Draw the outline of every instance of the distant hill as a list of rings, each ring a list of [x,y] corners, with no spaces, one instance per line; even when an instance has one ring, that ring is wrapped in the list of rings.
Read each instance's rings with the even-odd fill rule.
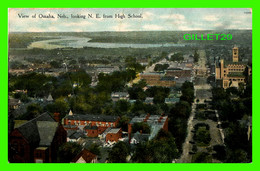
[[[120,32],[35,32],[31,33],[27,32],[21,33],[9,33],[9,47],[14,48],[26,48],[31,42],[36,41],[49,39],[54,37],[65,36],[87,37],[92,39],[91,42],[101,42],[106,43],[104,42],[115,43],[150,43],[148,44],[154,43],[158,44],[159,43],[182,43],[217,44],[246,44],[251,45],[252,41],[252,30],[205,30],[201,31],[142,31]],[[207,33],[208,34],[232,34],[233,39],[228,41],[219,40],[215,41],[184,40],[183,38],[184,34],[199,34],[198,38],[202,33],[205,37]]]

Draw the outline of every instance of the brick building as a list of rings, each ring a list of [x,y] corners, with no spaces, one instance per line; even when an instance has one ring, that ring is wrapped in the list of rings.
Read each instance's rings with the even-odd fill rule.
[[[42,163],[57,162],[57,150],[59,146],[66,142],[67,134],[63,127],[58,121],[58,115],[56,114],[54,119],[50,114],[46,112],[35,118],[31,120],[21,124],[14,128],[14,130],[10,133],[9,138],[9,149],[8,154],[9,162],[14,163],[30,163],[37,162]]]
[[[142,73],[141,75],[140,73],[140,78],[146,81],[147,84],[151,86],[158,86],[171,87],[175,86],[175,82],[174,77],[166,76],[165,77],[165,73]]]
[[[104,132],[107,128],[111,127],[113,128],[117,126],[120,118],[117,116],[111,116],[99,115],[95,115],[85,114],[87,115],[74,114],[70,113],[72,114],[65,116],[64,121],[64,127],[75,127],[70,125],[72,125],[79,126],[77,127],[82,127],[83,125],[83,130],[89,138],[90,137],[96,137]]]
[[[120,128],[113,128],[109,130],[106,135],[106,142],[111,141],[109,142],[114,142],[112,141],[118,142],[119,140],[122,136],[122,129]]]
[[[192,75],[192,70],[190,69],[172,68],[168,68],[166,72],[166,76],[176,77],[180,78],[187,77],[191,77]]]

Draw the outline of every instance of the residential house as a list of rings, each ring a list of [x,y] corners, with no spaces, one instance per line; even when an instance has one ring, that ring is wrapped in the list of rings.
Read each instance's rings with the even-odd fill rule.
[[[96,155],[85,149],[84,149],[70,162],[73,163],[97,163],[97,155]]]

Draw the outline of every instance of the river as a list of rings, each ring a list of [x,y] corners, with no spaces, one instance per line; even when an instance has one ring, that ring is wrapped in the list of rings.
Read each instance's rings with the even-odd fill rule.
[[[92,42],[88,42],[92,39],[90,38],[85,38],[69,36],[59,36],[61,37],[56,37],[51,39],[38,41],[33,42],[26,48],[31,49],[36,48],[47,49],[66,48],[81,48],[85,47],[102,48],[147,48],[166,47],[183,47],[186,45],[184,44],[165,43],[163,44],[148,44],[128,43],[108,43]]]

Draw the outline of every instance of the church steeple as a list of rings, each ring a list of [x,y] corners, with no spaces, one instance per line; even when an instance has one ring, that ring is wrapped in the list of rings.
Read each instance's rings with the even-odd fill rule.
[[[233,47],[233,62],[238,62],[238,47],[234,46],[236,47]]]

